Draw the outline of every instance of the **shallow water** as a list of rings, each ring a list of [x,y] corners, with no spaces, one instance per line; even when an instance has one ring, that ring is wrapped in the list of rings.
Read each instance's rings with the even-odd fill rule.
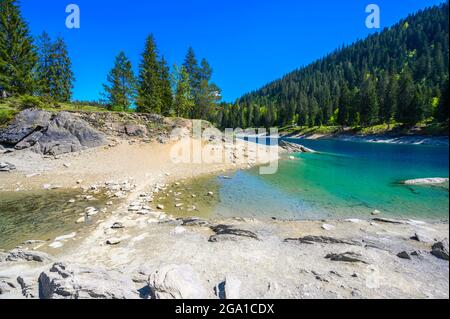
[[[375,209],[382,212],[382,216],[408,218],[448,220],[449,210],[449,201],[448,184],[439,187],[423,186],[406,186],[398,183],[403,180],[428,177],[448,177],[448,147],[436,146],[400,145],[350,142],[331,140],[301,140],[300,143],[321,153],[315,154],[296,154],[294,160],[280,160],[278,173],[271,175],[259,175],[259,170],[255,168],[249,171],[239,171],[227,179],[211,176],[207,181],[207,187],[201,187],[205,180],[193,180],[190,187],[197,187],[200,194],[205,194],[212,185],[217,189],[216,200],[201,201],[204,208],[199,214],[211,216],[217,215],[266,218],[295,219],[346,218],[368,218]]]
[[[54,237],[66,234],[85,226],[87,224],[77,225],[76,221],[85,210],[85,208],[91,206],[100,208],[104,204],[106,200],[101,194],[95,195],[97,199],[92,201],[88,201],[77,199],[75,203],[69,203],[69,199],[75,199],[81,192],[72,190],[49,190],[47,191],[23,192],[0,192],[0,249],[11,249],[28,240],[52,240]]]

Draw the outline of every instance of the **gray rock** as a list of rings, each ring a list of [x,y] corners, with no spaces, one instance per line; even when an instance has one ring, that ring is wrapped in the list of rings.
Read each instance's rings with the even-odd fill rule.
[[[448,238],[443,240],[436,243],[432,246],[432,251],[431,253],[436,257],[440,259],[447,260],[448,262],[449,258],[449,242]]]
[[[48,254],[41,252],[35,251],[31,251],[19,249],[15,249],[10,251],[7,255],[5,259],[5,261],[10,262],[18,262],[22,261],[35,262],[47,262],[52,260],[52,259]]]
[[[414,240],[425,243],[434,243],[435,241],[434,239],[423,232],[421,231],[417,231],[414,236],[411,237],[412,240]]]
[[[353,252],[344,252],[346,253],[341,253],[337,254],[333,253],[326,255],[325,259],[329,259],[332,261],[349,262],[353,263],[360,262],[365,264],[369,264],[362,258],[361,254],[360,254]]]
[[[18,114],[10,125],[0,131],[0,143],[8,145],[13,145],[19,150],[29,148],[36,152],[46,155],[58,155],[82,150],[86,148],[98,147],[107,143],[105,136],[90,126],[87,122],[68,112],[61,112],[55,115],[46,111],[35,109],[27,109]]]
[[[411,256],[405,251],[398,253],[397,256],[398,257],[402,259],[405,259],[410,260],[411,258]]]
[[[153,298],[158,299],[205,299],[208,295],[202,281],[190,265],[168,265],[163,267],[159,270],[151,274],[149,278],[149,287]]]
[[[38,298],[39,296],[38,287],[38,283],[31,279],[20,276],[18,278],[17,276],[17,281],[20,286],[21,290],[23,296],[27,298]]]
[[[121,273],[116,271],[99,268],[91,268],[72,265],[68,266],[63,263],[55,263],[49,271],[42,272],[39,278],[39,297],[42,299],[88,299],[92,298],[99,299],[137,299],[139,295],[132,280]]]
[[[325,244],[336,244],[355,245],[359,245],[361,244],[353,241],[344,240],[326,236],[304,236],[306,237],[294,238],[288,238],[283,241],[288,242],[298,242],[304,244],[312,244],[316,243]]]
[[[112,226],[111,228],[114,229],[121,229],[125,228],[123,224],[119,222],[115,222]]]
[[[223,225],[217,225],[210,228],[217,234],[212,236],[209,239],[210,242],[229,241],[233,241],[237,240],[241,238],[249,238],[259,240],[258,236],[254,233],[250,231],[234,228],[233,226]]]
[[[50,112],[45,111],[37,109],[26,109],[17,115],[10,125],[5,128],[0,130],[0,143],[10,145],[15,145],[27,137],[34,132],[42,129],[48,126],[52,116]]]
[[[209,222],[203,219],[195,217],[191,217],[187,218],[183,218],[177,219],[177,220],[181,221],[183,226],[200,226],[200,227],[209,225]]]
[[[8,162],[0,162],[0,172],[7,172],[9,171],[14,170],[16,169],[15,165],[12,164]]]
[[[34,147],[37,152],[48,155],[58,155],[66,153],[79,151],[88,148],[98,147],[107,144],[107,140],[103,134],[95,130],[86,122],[67,112],[60,112],[51,122]]]
[[[125,133],[129,136],[143,137],[147,135],[147,129],[143,126],[142,125],[128,124],[129,125],[125,125]]]
[[[284,149],[289,153],[316,153],[315,151],[304,146],[299,144],[291,143],[283,140],[279,142],[279,146]]]

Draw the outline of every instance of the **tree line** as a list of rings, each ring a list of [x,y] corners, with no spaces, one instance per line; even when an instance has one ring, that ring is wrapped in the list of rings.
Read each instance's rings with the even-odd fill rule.
[[[248,127],[297,125],[304,126],[338,125],[347,126],[368,126],[385,123],[402,123],[413,125],[425,120],[440,122],[448,121],[449,52],[448,31],[449,26],[448,1],[409,16],[392,27],[346,47],[342,47],[325,57],[309,65],[286,75],[281,79],[268,84],[256,91],[248,93],[232,104],[223,103],[217,115],[217,121],[221,127]]]
[[[54,40],[45,32],[35,40],[31,35],[27,24],[23,19],[16,0],[0,0],[0,92],[2,96],[25,95],[36,95],[60,102],[67,102],[71,100],[74,79],[74,75],[71,69],[72,66],[64,39],[59,37]]]
[[[163,55],[160,55],[153,35],[149,35],[146,40],[144,50],[141,56],[138,74],[134,74],[131,62],[126,56],[124,52],[120,52],[115,59],[114,65],[107,77],[107,82],[104,86],[106,104],[111,110],[128,111],[135,104],[137,112],[161,114],[165,116],[172,116],[201,119],[213,119],[216,111],[216,103],[220,98],[220,89],[211,81],[212,75],[212,69],[206,59],[202,59],[199,65],[193,49],[189,48],[183,63],[179,68],[176,64],[171,72]]]

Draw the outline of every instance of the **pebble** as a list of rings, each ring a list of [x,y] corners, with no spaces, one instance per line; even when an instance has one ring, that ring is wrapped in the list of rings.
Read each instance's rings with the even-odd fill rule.
[[[107,245],[116,245],[120,243],[121,241],[120,239],[116,238],[110,238],[112,239],[108,239],[106,242]]]

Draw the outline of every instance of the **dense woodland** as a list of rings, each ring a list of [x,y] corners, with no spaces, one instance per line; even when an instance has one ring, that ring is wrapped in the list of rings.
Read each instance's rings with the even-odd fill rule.
[[[189,47],[183,65],[170,68],[165,58],[158,50],[154,35],[149,35],[144,43],[137,74],[124,52],[119,52],[105,81],[102,101],[77,103],[77,105],[93,104],[104,107],[112,111],[149,112],[165,115],[209,120],[221,127],[263,127],[297,125],[304,126],[338,125],[355,127],[399,123],[413,125],[422,122],[448,122],[449,48],[448,29],[449,25],[448,2],[411,15],[394,26],[348,46],[340,48],[327,56],[255,91],[245,95],[234,103],[220,103],[221,91],[212,81],[212,69],[205,58],[198,62],[193,49]],[[42,99],[53,102],[68,102],[72,100],[74,77],[66,44],[62,38],[53,39],[45,32],[37,38],[32,37],[16,0],[0,0],[0,97],[17,96]]]
[[[218,121],[222,127],[247,127],[296,125],[303,126],[337,125],[348,126],[367,126],[384,123],[396,123],[415,124],[425,120],[448,121],[449,49],[449,20],[447,3],[424,10],[408,17],[392,27],[346,47],[341,48],[327,56],[305,67],[288,74],[281,79],[268,84],[259,90],[245,95],[233,104],[223,104],[218,115]]]

